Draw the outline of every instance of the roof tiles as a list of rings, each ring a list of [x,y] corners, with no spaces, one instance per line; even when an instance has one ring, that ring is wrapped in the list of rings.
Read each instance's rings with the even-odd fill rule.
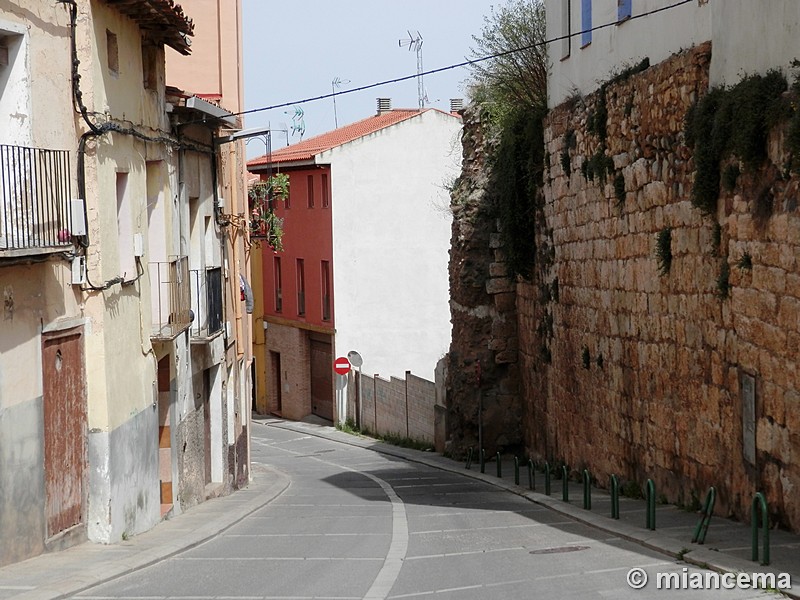
[[[253,159],[247,163],[248,167],[254,167],[262,165],[306,161],[323,152],[365,136],[415,116],[423,112],[417,109],[393,109],[322,134],[272,152],[271,155],[266,155]]]

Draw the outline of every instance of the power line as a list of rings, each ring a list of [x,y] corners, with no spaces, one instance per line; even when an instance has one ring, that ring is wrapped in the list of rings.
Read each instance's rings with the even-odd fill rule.
[[[584,30],[564,35],[526,46],[475,59],[469,60],[424,72],[369,84],[363,86],[294,101],[232,113],[233,116],[238,116],[257,113],[326,99],[333,97],[367,90],[410,80],[422,76],[431,75],[480,63],[492,59],[497,58],[579,36],[584,33],[596,31],[620,25],[618,21],[614,21]],[[681,0],[669,5],[627,18],[626,22],[646,17],[682,6],[695,0]]]

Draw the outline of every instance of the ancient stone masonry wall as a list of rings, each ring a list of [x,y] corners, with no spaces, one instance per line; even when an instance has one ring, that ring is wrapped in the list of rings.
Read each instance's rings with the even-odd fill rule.
[[[519,446],[522,441],[522,404],[519,394],[518,347],[515,282],[509,275],[491,193],[492,175],[487,159],[495,142],[477,110],[468,107],[464,115],[462,174],[456,182],[451,195],[453,218],[450,258],[451,321],[453,326],[452,343],[447,359],[446,399],[447,409],[446,424],[449,453],[462,456],[468,447],[478,445],[478,423],[482,421],[483,445],[489,455]],[[478,362],[480,362],[480,380],[478,380]]]
[[[693,153],[684,141],[684,115],[707,90],[711,47],[707,43],[603,88],[599,93],[566,103],[549,114],[544,134],[548,158],[543,222],[538,225],[537,244],[552,244],[551,260],[539,263],[532,283],[519,284],[520,368],[527,406],[526,441],[533,456],[565,461],[573,469],[588,468],[603,487],[612,473],[638,483],[653,477],[659,497],[688,506],[703,498],[709,485],[718,487],[717,512],[747,518],[753,493],[765,490],[773,519],[796,530],[800,529],[800,465],[796,459],[800,450],[800,218],[797,208],[799,176],[786,172],[785,126],[769,136],[770,165],[754,175],[743,173],[732,190],[721,192],[718,214],[704,215],[690,201],[694,175]],[[756,199],[767,192],[773,198],[771,215],[757,217]],[[754,380],[754,404],[748,389]]]

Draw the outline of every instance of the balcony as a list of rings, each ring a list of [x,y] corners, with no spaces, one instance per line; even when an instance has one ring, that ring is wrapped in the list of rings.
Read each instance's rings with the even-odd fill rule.
[[[202,270],[190,270],[191,306],[194,316],[194,321],[191,327],[191,337],[198,341],[211,339],[222,331],[223,307],[223,293],[221,267],[215,267]]]
[[[71,246],[72,226],[70,209],[71,193],[71,171],[68,151],[0,145],[0,257],[11,257],[35,255],[61,251]]]
[[[191,327],[193,319],[190,301],[190,292],[188,262],[188,257],[179,257],[167,262],[157,262],[149,263],[149,272],[152,295],[152,324],[151,339],[164,341],[173,339]]]

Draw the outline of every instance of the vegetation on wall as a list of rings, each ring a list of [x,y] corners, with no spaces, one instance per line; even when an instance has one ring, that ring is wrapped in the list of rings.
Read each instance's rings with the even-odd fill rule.
[[[493,193],[497,215],[501,225],[500,232],[509,267],[514,275],[530,278],[536,255],[535,230],[536,201],[541,195],[544,153],[543,126],[544,111],[515,111],[508,116],[493,162],[494,184]]]
[[[661,275],[667,275],[670,271],[672,260],[672,252],[671,248],[672,236],[672,229],[667,227],[663,229],[657,234],[656,245],[656,259],[657,257],[659,271]]]
[[[728,189],[733,189],[739,174],[737,165],[721,172],[721,161],[732,156],[742,163],[746,172],[753,172],[762,166],[767,157],[767,137],[770,127],[787,114],[782,96],[787,89],[787,81],[781,73],[773,70],[764,75],[750,75],[731,88],[713,88],[688,111],[685,121],[685,137],[687,145],[694,149],[696,174],[692,195],[692,203],[704,213],[715,213],[722,183]]]
[[[475,44],[472,53],[475,58],[494,57],[474,64],[470,91],[473,102],[478,103],[493,125],[499,140],[491,160],[493,178],[491,190],[493,203],[511,275],[530,279],[536,256],[535,229],[536,205],[540,198],[544,163],[544,140],[543,119],[547,110],[547,64],[544,4],[539,0],[511,0],[504,5],[492,8],[480,35],[473,37]]]

